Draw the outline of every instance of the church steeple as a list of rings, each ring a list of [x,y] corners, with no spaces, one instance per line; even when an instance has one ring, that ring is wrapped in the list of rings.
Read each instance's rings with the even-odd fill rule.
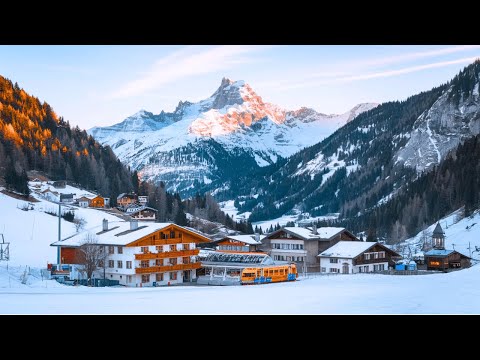
[[[445,248],[445,234],[439,222],[437,224],[433,232],[432,237],[433,248],[435,249],[444,250]]]

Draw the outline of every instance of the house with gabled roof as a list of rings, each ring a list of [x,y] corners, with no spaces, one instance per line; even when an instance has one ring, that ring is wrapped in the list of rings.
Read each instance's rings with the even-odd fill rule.
[[[361,273],[378,272],[386,270],[395,265],[396,260],[402,258],[399,254],[387,247],[377,242],[349,241],[340,241],[317,255],[320,261],[321,272],[331,274],[339,273],[346,274]]]
[[[108,222],[105,218],[101,225],[51,244],[51,246],[60,247],[60,264],[54,264],[51,268],[60,269],[81,269],[80,247],[84,244],[87,238],[93,239],[94,244],[99,247],[109,255],[104,262],[105,267],[94,273],[94,278],[114,280],[125,286],[133,287],[167,285],[193,281],[196,277],[196,270],[201,267],[196,257],[199,251],[196,247],[196,243],[209,242],[209,238],[187,228],[171,223],[160,223],[132,221],[128,222],[122,221]],[[68,278],[73,273],[78,275],[82,272],[67,270],[62,274]]]
[[[268,252],[274,260],[295,262],[299,271],[320,272],[320,261],[317,255],[340,241],[360,241],[356,236],[346,229],[342,227],[323,227],[317,228],[315,225],[311,227],[283,227],[278,230],[266,235],[262,242],[262,250]]]
[[[219,251],[228,252],[253,252],[260,251],[262,244],[261,240],[266,237],[262,235],[258,234],[236,235],[228,235],[219,240],[213,241],[210,245],[216,246]]]

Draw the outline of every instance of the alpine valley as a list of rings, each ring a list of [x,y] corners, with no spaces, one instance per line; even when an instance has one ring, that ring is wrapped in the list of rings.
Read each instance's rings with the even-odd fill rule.
[[[361,104],[343,115],[325,115],[308,108],[290,111],[265,102],[244,82],[225,79],[211,97],[197,103],[180,102],[173,113],[161,112],[158,116],[143,110],[113,126],[93,129],[89,131],[101,144],[108,144],[122,161],[138,171],[143,178],[166,182],[167,188],[189,197],[192,193],[209,191],[219,200],[234,200],[239,213],[249,214],[252,222],[275,218],[287,214],[296,214],[306,217],[336,213],[344,225],[355,231],[370,229],[380,235],[403,238],[465,204],[467,198],[476,201],[473,195],[461,195],[468,189],[478,189],[477,173],[466,176],[464,167],[457,166],[477,151],[477,145],[463,142],[480,134],[479,61],[464,69],[449,82],[403,100],[378,104]],[[435,191],[429,191],[425,183],[427,179],[435,184]],[[440,197],[446,201],[432,201],[430,197]],[[469,171],[478,171],[476,162]],[[470,177],[475,184],[465,184]]]

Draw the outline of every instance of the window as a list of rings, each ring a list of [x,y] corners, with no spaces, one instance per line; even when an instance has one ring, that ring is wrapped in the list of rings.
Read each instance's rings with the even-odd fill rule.
[[[183,244],[183,250],[189,250],[190,248],[189,244]]]
[[[326,268],[324,267],[322,267],[321,270],[322,273],[326,272]]]
[[[170,238],[175,238],[175,231],[170,231]]]
[[[364,256],[364,260],[370,260],[371,256],[371,253],[365,253]]]
[[[142,283],[149,283],[150,281],[150,274],[143,274],[142,277]]]
[[[118,245],[117,250],[118,254],[123,254],[123,247],[119,246]]]
[[[155,261],[155,265],[158,266],[163,266],[163,259],[156,259]]]
[[[330,272],[333,273],[339,273],[340,271],[340,269],[334,268],[330,268]]]
[[[380,251],[379,254],[379,258],[385,258],[385,251]]]
[[[163,273],[157,273],[156,276],[156,280],[157,282],[162,281],[163,281]]]
[[[141,252],[144,253],[148,253],[149,251],[148,246],[143,246],[145,247],[141,247]]]
[[[300,244],[299,247],[300,250],[303,250],[304,249],[304,245],[302,244]]]
[[[143,268],[148,268],[149,266],[149,260],[142,260],[140,265],[142,269]]]
[[[104,267],[104,260],[99,260],[99,267],[102,268]]]
[[[166,238],[164,233],[162,232],[160,232],[160,237],[161,239],[165,239]]]
[[[190,258],[188,257],[183,257],[183,264],[189,264],[190,262]]]
[[[373,253],[374,259],[378,259],[379,255],[379,253],[377,252],[375,252]]]
[[[170,258],[169,260],[169,264],[172,265],[176,265],[177,263],[177,258]]]
[[[114,254],[114,246],[110,246],[108,247],[109,249],[109,254]]]
[[[132,261],[126,261],[126,268],[128,269],[132,269]]]
[[[109,260],[108,265],[109,268],[114,268],[114,261],[113,260]]]
[[[176,245],[174,244],[172,245],[170,245],[170,251],[176,251],[177,249],[176,250]]]
[[[361,270],[364,269],[360,266],[358,270],[359,270],[359,274],[360,273],[364,272]]]
[[[123,268],[123,261],[119,260],[117,262],[117,268]]]
[[[127,275],[127,283],[131,283],[132,281],[132,276],[131,275]]]
[[[163,246],[156,246],[157,253],[158,252],[160,253],[163,252]]]
[[[363,267],[364,268],[364,272],[366,273],[369,272],[369,266],[368,265]]]
[[[377,271],[383,271],[384,269],[384,264],[377,264],[379,265],[374,265],[374,269],[375,273]]]
[[[177,273],[175,272],[171,272],[170,275],[170,280],[177,280]]]
[[[330,263],[338,263],[338,259],[336,258],[330,258]]]

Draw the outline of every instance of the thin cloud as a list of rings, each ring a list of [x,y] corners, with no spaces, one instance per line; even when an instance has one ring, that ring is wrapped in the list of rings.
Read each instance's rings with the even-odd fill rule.
[[[266,48],[259,46],[229,46],[218,46],[211,48],[207,48],[200,46],[189,46],[181,49],[155,62],[147,72],[140,75],[140,77],[127,83],[109,95],[109,98],[115,99],[124,98],[141,95],[187,77],[201,75],[231,68],[243,64],[253,62],[254,58],[247,56],[252,53]]]
[[[459,46],[456,46],[424,51],[402,54],[398,55],[379,58],[363,60],[351,64],[358,67],[365,66],[378,66],[391,64],[395,63],[406,62],[425,58],[451,54],[478,49],[480,48],[480,45],[463,45]]]
[[[334,79],[321,81],[286,84],[277,84],[276,89],[281,90],[288,90],[309,87],[314,87],[331,84],[343,83],[381,78],[392,77],[416,72],[430,69],[439,68],[462,63],[469,64],[480,58],[479,56],[473,57],[463,58],[454,60],[437,62],[428,64],[414,66],[393,70],[389,70],[378,72],[374,72],[363,74],[338,77]]]

